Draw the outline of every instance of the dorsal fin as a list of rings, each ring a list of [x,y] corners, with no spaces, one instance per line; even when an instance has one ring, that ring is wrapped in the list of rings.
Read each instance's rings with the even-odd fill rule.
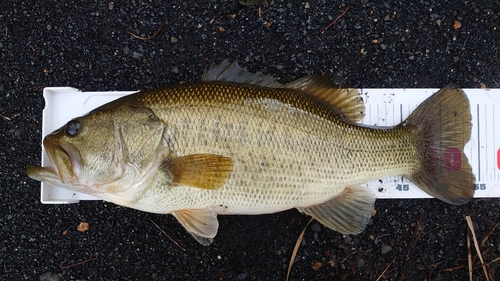
[[[253,73],[250,72],[245,68],[240,67],[237,62],[230,63],[229,60],[225,60],[218,64],[212,63],[212,65],[206,70],[202,76],[201,81],[222,81],[242,83],[262,86],[269,87],[279,87],[283,85],[278,82],[271,76],[265,75],[261,72]]]
[[[318,76],[304,77],[282,86],[284,88],[295,89],[306,93],[338,109],[346,119],[352,122],[358,122],[365,117],[365,106],[358,90],[353,88],[345,87],[339,85],[333,81],[326,75],[316,75]]]

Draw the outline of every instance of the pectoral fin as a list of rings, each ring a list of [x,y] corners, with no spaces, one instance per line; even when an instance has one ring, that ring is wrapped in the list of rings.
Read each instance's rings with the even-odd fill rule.
[[[162,168],[166,169],[172,176],[172,185],[182,185],[205,189],[213,190],[218,189],[226,183],[232,173],[233,167],[233,162],[230,158],[218,155],[210,154],[193,154],[169,160],[162,164]]]
[[[171,213],[187,231],[202,245],[207,246],[211,244],[218,231],[218,222],[216,213],[210,209],[193,209],[189,210],[180,210]]]
[[[357,234],[364,230],[371,217],[372,212],[374,208],[375,197],[373,193],[370,189],[361,187],[348,187],[340,195],[322,204],[308,207],[298,208],[298,210],[311,216],[327,227],[343,234]]]

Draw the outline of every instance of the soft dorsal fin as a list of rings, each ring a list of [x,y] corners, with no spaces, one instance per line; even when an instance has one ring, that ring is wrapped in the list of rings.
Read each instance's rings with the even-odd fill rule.
[[[316,75],[318,76],[304,77],[282,86],[284,88],[295,89],[306,93],[330,105],[339,110],[342,115],[348,120],[352,122],[359,122],[365,115],[365,106],[358,90],[353,88],[343,87],[334,82],[326,75]]]
[[[172,177],[172,185],[182,185],[211,190],[219,189],[228,181],[233,169],[233,162],[230,158],[218,155],[210,154],[194,154],[171,159],[162,164],[161,167],[168,171]]]
[[[232,62],[232,64],[229,60],[225,60],[218,64],[212,63],[212,65],[206,70],[202,76],[201,81],[222,81],[242,83],[262,86],[269,87],[279,87],[283,85],[279,83],[272,77],[267,75],[265,75],[261,72],[253,73],[250,72],[245,68],[240,67],[237,62]]]

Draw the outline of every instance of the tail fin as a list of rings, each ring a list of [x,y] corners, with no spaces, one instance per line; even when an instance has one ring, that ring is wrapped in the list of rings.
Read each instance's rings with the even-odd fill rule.
[[[456,205],[465,204],[473,197],[474,193],[473,185],[475,180],[471,167],[466,156],[463,152],[464,146],[469,140],[472,126],[470,108],[468,98],[462,90],[451,86],[447,86],[434,94],[422,103],[400,126],[412,125],[417,131],[418,150],[420,161],[420,169],[412,175],[405,175],[422,189],[431,195],[445,202]]]

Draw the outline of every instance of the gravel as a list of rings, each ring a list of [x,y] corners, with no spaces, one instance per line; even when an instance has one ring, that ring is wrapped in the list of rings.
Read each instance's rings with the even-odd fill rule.
[[[269,5],[243,6],[236,1],[5,1],[0,12],[0,259],[2,280],[284,280],[296,240],[310,218],[294,210],[262,216],[220,216],[220,232],[212,245],[206,248],[196,243],[171,216],[144,213],[101,201],[91,201],[68,205],[41,205],[39,183],[26,177],[25,166],[40,163],[42,110],[44,106],[42,89],[49,86],[71,86],[87,91],[138,90],[187,81],[196,81],[211,62],[226,59],[237,60],[252,71],[262,71],[286,82],[308,75],[326,73],[355,87],[438,88],[450,83],[466,88],[500,87],[500,4],[496,1],[348,1],[344,2],[268,0]],[[463,280],[468,279],[467,262],[467,226],[464,216],[471,215],[479,242],[487,237],[481,249],[485,263],[491,262],[500,255],[500,228],[494,226],[500,221],[500,199],[477,199],[464,206],[452,206],[433,199],[423,200],[378,200],[375,205],[377,212],[364,233],[344,237],[318,224],[312,224],[305,232],[303,245],[298,251],[291,273],[291,280],[376,280]],[[473,280],[486,280],[473,248]],[[500,279],[500,261],[488,265],[491,279]],[[157,229],[152,221],[156,223],[186,250],[177,247]],[[76,229],[81,222],[89,222],[89,229],[83,233]],[[348,8],[347,12],[324,32],[320,32]]]

